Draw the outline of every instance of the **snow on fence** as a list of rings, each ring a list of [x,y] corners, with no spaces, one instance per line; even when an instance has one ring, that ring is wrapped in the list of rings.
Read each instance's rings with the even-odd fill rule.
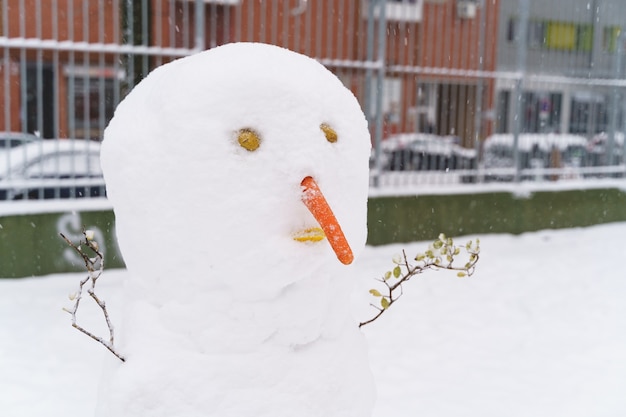
[[[22,137],[26,133],[45,140],[71,138],[76,141],[100,141],[117,104],[150,70],[171,60],[230,42],[243,41],[274,43],[313,57],[336,73],[358,98],[369,122],[372,140],[371,185],[377,188],[411,185],[444,187],[484,182],[553,181],[624,177],[624,132],[626,124],[624,34],[620,17],[626,15],[626,4],[619,0],[597,0],[591,8],[586,0],[561,0],[549,2],[538,0],[460,1],[406,0],[276,0],[259,2],[251,0],[13,0],[0,2],[0,160],[12,159],[11,140],[2,136]],[[93,196],[91,192],[64,193],[65,182],[51,186],[58,191],[46,192],[39,178],[12,175],[13,185],[0,173],[0,199]],[[527,144],[526,134],[548,136],[561,155],[548,151],[543,140],[534,154]],[[65,179],[64,172],[47,175],[56,181]],[[20,187],[30,191],[17,193],[14,184],[21,181]],[[575,147],[569,143],[572,136],[579,138]],[[89,184],[99,180],[90,175]]]

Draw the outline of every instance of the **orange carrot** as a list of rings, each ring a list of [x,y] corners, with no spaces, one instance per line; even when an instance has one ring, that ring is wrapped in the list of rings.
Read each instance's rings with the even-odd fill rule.
[[[302,180],[301,185],[303,189],[302,201],[311,212],[320,225],[326,236],[339,261],[346,265],[352,263],[354,257],[349,244],[336,218],[319,187],[312,177],[308,176]]]

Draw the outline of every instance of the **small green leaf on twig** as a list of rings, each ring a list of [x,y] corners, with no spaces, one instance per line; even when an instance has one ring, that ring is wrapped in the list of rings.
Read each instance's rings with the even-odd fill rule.
[[[396,266],[393,270],[393,274],[395,278],[396,278],[400,277],[401,273],[401,269],[400,266]]]
[[[370,294],[371,294],[376,297],[381,297],[382,295],[378,290],[374,289],[371,289],[369,290]]]

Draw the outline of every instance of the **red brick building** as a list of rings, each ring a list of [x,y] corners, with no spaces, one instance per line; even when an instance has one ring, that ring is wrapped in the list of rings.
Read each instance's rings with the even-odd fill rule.
[[[481,8],[472,0],[386,0],[384,38],[384,70],[378,64],[380,9],[370,9],[367,1],[303,0],[204,0],[199,15],[195,0],[154,0],[134,3],[130,10],[122,0],[60,0],[53,2],[38,0],[5,0],[0,2],[0,22],[7,22],[0,30],[0,44],[4,48],[0,77],[0,94],[4,97],[0,120],[1,130],[40,130],[45,137],[67,136],[99,138],[117,103],[135,80],[156,66],[182,55],[233,41],[255,41],[277,44],[316,58],[333,70],[355,93],[375,121],[373,104],[377,96],[376,78],[380,73],[383,86],[382,107],[385,133],[420,131],[459,136],[466,146],[473,146],[476,135],[482,138],[492,130],[492,122],[480,116],[493,107],[493,80],[484,74],[495,70],[499,0],[487,0]]]

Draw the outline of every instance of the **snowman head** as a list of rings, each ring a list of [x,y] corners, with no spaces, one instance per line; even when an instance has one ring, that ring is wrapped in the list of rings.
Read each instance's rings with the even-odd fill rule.
[[[355,97],[335,75],[313,59],[275,46],[252,43],[235,43],[209,50],[159,67],[137,85],[120,105],[106,131],[102,151],[102,163],[109,197],[115,209],[119,242],[129,268],[145,268],[147,264],[156,263],[155,271],[162,271],[167,262],[177,262],[177,268],[213,265],[217,262],[276,266],[294,258],[313,263],[351,263],[350,256],[338,253],[347,248],[355,254],[365,245],[370,140],[366,120]],[[318,204],[318,189],[333,215],[329,226],[320,224],[328,213],[316,214],[310,206]],[[334,232],[338,225],[343,237]]]

